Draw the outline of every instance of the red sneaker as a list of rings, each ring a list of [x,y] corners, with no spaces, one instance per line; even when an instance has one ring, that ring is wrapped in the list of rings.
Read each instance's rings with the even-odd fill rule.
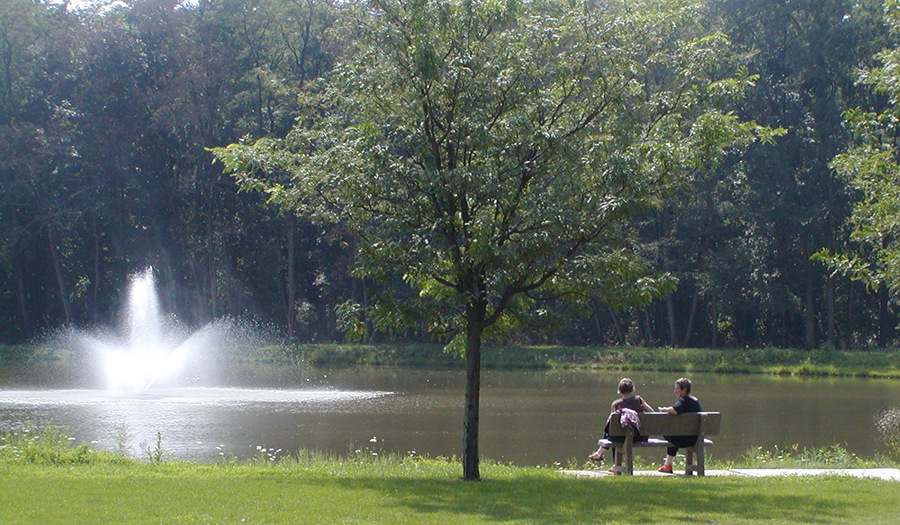
[[[659,466],[658,472],[665,473],[669,473],[669,474],[673,473],[673,470],[671,465],[664,465],[660,467]]]

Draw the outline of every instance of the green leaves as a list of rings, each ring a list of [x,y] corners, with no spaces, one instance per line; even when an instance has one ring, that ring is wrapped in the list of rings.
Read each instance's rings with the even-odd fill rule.
[[[881,113],[867,112],[857,109],[844,112],[845,121],[854,133],[855,143],[848,150],[834,158],[830,165],[860,195],[847,222],[853,228],[849,239],[854,242],[853,253],[844,254],[818,253],[817,258],[829,264],[832,269],[864,282],[869,287],[876,287],[883,282],[894,293],[900,291],[900,247],[896,241],[900,232],[900,159],[896,145],[900,129],[900,108],[900,49],[895,47],[877,54],[884,66],[863,71],[859,77],[861,82],[871,85],[874,91],[888,95],[891,106]],[[886,0],[885,5],[886,19],[895,34],[900,26],[900,11],[895,0]]]
[[[753,80],[744,71],[735,79],[723,77],[715,57],[728,45],[724,36],[706,31],[696,2],[652,0],[636,11],[623,1],[595,5],[556,1],[507,2],[495,1],[406,2],[378,0],[344,13],[353,28],[355,52],[345,57],[325,83],[317,118],[298,124],[288,137],[213,150],[244,189],[267,192],[272,203],[324,220],[339,220],[362,235],[357,274],[384,280],[400,275],[409,290],[398,295],[414,315],[380,315],[392,322],[410,322],[435,334],[470,329],[507,331],[519,320],[532,320],[538,304],[546,299],[582,302],[598,297],[615,308],[645,303],[673,288],[668,276],[649,277],[631,252],[625,223],[633,214],[655,206],[697,169],[722,157],[727,147],[751,141],[764,130],[717,107],[737,100]]]

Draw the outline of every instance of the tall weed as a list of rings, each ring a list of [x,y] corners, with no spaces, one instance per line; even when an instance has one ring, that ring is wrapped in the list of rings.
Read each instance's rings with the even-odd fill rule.
[[[849,452],[840,445],[834,445],[827,447],[801,449],[797,443],[790,447],[784,448],[775,447],[770,450],[760,447],[752,449],[742,456],[735,462],[734,466],[740,468],[869,468],[883,466],[875,459],[865,459]]]
[[[66,435],[58,428],[51,426],[40,428],[32,426],[27,426],[20,430],[0,433],[0,461],[25,464],[48,465],[80,465],[92,463],[99,463],[127,461],[127,458],[106,452],[91,451],[86,443],[75,444],[74,439]]]
[[[89,450],[86,444],[72,445],[72,439],[65,435],[58,429],[54,427],[46,427],[39,429],[29,426],[21,430],[0,434],[0,459],[22,463],[52,465],[67,464],[83,464],[88,462]]]

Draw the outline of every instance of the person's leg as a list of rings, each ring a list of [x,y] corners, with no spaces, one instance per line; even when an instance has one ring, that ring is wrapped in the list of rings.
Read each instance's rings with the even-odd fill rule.
[[[605,453],[608,449],[608,446],[600,445],[598,449],[588,457],[589,460],[596,461],[603,461]]]
[[[693,446],[696,442],[697,436],[682,436],[663,436],[672,446],[667,448],[667,456],[664,466],[659,469],[662,472],[671,472],[675,457],[679,448],[685,448]]]
[[[672,473],[673,469],[673,465],[675,456],[677,453],[679,447],[667,447],[667,454],[664,465],[659,468],[659,472],[668,473]]]
[[[603,461],[605,452],[608,448],[601,446],[593,454],[589,455],[588,459],[594,461]]]

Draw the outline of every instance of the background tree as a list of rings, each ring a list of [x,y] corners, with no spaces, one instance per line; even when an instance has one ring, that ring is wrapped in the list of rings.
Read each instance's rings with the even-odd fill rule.
[[[73,319],[72,299],[78,292],[67,278],[66,267],[70,252],[78,247],[69,241],[84,212],[84,201],[80,184],[72,170],[76,152],[70,134],[73,113],[67,102],[67,95],[70,90],[71,59],[75,46],[71,36],[72,27],[60,7],[22,0],[11,0],[0,5],[0,178],[0,219],[3,229],[2,259],[12,286],[7,289],[5,304],[16,305],[16,309],[5,313],[19,322],[12,329],[14,333],[27,334],[40,319],[32,310],[34,303],[41,304],[62,323],[69,324]]]
[[[5,233],[0,261],[0,289],[4,298],[0,331],[6,341],[22,340],[60,324],[114,323],[127,275],[150,264],[158,270],[165,308],[189,323],[200,323],[221,315],[252,315],[272,321],[307,340],[335,338],[332,321],[309,323],[310,319],[327,313],[345,287],[336,243],[325,242],[321,230],[263,208],[257,196],[236,193],[233,182],[212,165],[206,146],[227,144],[246,134],[284,134],[300,111],[295,92],[330,66],[333,45],[327,34],[335,13],[326,2],[277,0],[244,1],[209,0],[183,5],[174,0],[142,0],[126,3],[100,2],[98,7],[75,11],[47,3],[16,0],[0,4],[0,59],[2,63],[0,123],[0,218]],[[299,331],[289,323],[300,317],[316,330]]]
[[[617,305],[645,302],[666,288],[667,279],[635,280],[640,264],[628,246],[627,218],[652,207],[706,161],[721,156],[723,147],[748,138],[753,127],[711,107],[738,96],[745,84],[742,80],[713,80],[720,71],[712,56],[725,44],[721,35],[708,35],[699,23],[703,13],[694,2],[645,2],[638,11],[616,2],[602,5],[541,1],[508,4],[499,2],[401,2],[378,0],[355,6],[356,49],[332,75],[318,112],[282,140],[267,139],[216,150],[216,155],[247,189],[264,190],[273,202],[324,221],[338,221],[361,235],[356,273],[371,278],[401,277],[408,288],[390,287],[368,314],[381,329],[410,323],[430,333],[453,339],[449,346],[463,351],[467,364],[463,464],[463,479],[479,479],[478,438],[481,341],[542,312],[548,299],[577,305],[598,294]],[[289,183],[265,179],[264,173],[291,173]]]
[[[858,197],[847,223],[852,229],[849,249],[840,251],[825,249],[818,256],[829,263],[836,273],[844,274],[863,282],[867,287],[884,290],[895,297],[900,289],[900,251],[898,247],[900,200],[897,190],[900,185],[900,152],[897,147],[900,134],[896,118],[900,112],[900,85],[897,69],[900,64],[900,48],[897,44],[897,38],[900,33],[900,3],[895,0],[884,0],[885,19],[890,29],[893,44],[875,56],[882,64],[860,72],[859,81],[869,87],[886,102],[884,109],[872,111],[858,108],[847,111],[845,115],[848,124],[854,133],[855,141],[847,151],[835,157],[832,165],[857,193]]]
[[[810,255],[840,239],[843,221],[849,210],[849,197],[843,184],[827,165],[848,139],[839,114],[867,96],[853,83],[853,68],[866,62],[882,40],[879,2],[839,0],[787,2],[783,0],[723,0],[712,4],[723,28],[734,43],[735,54],[724,59],[737,61],[759,78],[740,107],[742,117],[787,130],[774,146],[753,146],[742,156],[732,156],[720,169],[707,175],[702,186],[695,186],[657,219],[657,233],[662,235],[664,265],[679,277],[679,290],[668,298],[667,316],[673,333],[665,340],[672,345],[708,344],[738,340],[754,345],[815,348],[822,343],[837,347],[836,301],[850,301],[848,282],[831,278]],[[842,326],[847,334],[852,323],[848,318]]]
[[[353,46],[358,34],[333,25],[348,5],[320,0],[206,0],[184,3],[171,0],[98,1],[96,8],[73,11],[54,1],[7,0],[0,5],[0,339],[18,343],[59,325],[114,324],[127,275],[148,265],[156,266],[166,309],[192,325],[217,316],[255,316],[280,328],[295,341],[342,341],[338,324],[354,324],[352,315],[373,296],[415,292],[400,277],[381,283],[348,271],[358,243],[355,232],[341,225],[322,225],[266,206],[259,195],[235,192],[234,180],[222,175],[204,148],[232,143],[245,135],[283,137],[310,103],[295,94],[315,89],[345,46]],[[509,343],[729,346],[885,346],[896,342],[896,301],[883,285],[876,291],[807,259],[812,250],[846,253],[858,242],[847,238],[844,221],[856,190],[828,170],[827,162],[846,147],[852,129],[843,127],[839,112],[854,106],[879,114],[885,109],[889,96],[855,83],[854,69],[868,65],[886,40],[881,1],[698,0],[713,16],[696,20],[726,33],[737,46],[703,60],[727,71],[743,65],[758,85],[736,107],[739,116],[789,130],[776,146],[728,156],[715,171],[696,172],[693,183],[664,205],[623,222],[621,243],[646,262],[645,273],[669,273],[680,281],[677,290],[646,305],[630,307],[613,284],[589,300],[569,302],[558,296],[492,327],[490,335]],[[641,61],[633,76],[656,87],[674,82],[645,47],[633,49]],[[405,328],[378,335],[380,341],[422,340]],[[691,38],[661,29],[652,33],[672,45]],[[623,35],[646,28],[635,23],[620,30]],[[311,109],[303,119],[320,118]]]

